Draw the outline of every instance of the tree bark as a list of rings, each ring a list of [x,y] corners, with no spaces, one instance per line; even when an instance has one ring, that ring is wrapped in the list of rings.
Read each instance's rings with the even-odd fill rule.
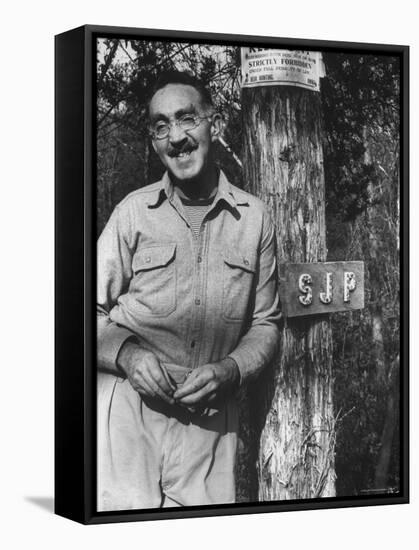
[[[252,401],[257,410],[254,432],[260,443],[257,464],[259,483],[259,501],[335,496],[334,454],[335,436],[332,396],[332,337],[329,318],[324,316],[309,316],[300,320],[285,319],[282,328],[281,350],[271,369],[267,370],[254,393]],[[325,204],[320,100],[318,94],[301,88],[281,87],[244,88],[242,100],[244,137],[244,179],[246,189],[259,197],[269,206],[276,229],[279,263],[296,262],[321,262],[326,260]]]
[[[383,182],[375,188],[371,181],[368,188],[371,205],[367,208],[363,222],[367,230],[367,236],[364,256],[367,260],[369,274],[372,347],[376,370],[376,381],[375,388],[377,399],[386,404],[383,416],[380,444],[374,475],[374,488],[381,491],[389,489],[389,476],[393,446],[393,441],[398,425],[398,383],[399,355],[394,360],[390,361],[385,351],[386,328],[385,311],[386,301],[383,290],[385,288],[386,276],[383,267],[383,258],[387,258],[386,251],[378,236],[382,233],[382,219],[385,214],[385,204],[382,193],[385,183]],[[365,151],[364,156],[364,164],[371,164],[373,160],[370,148],[370,139],[365,125],[363,133]]]
[[[393,441],[398,423],[398,418],[397,411],[399,407],[398,396],[398,383],[399,357],[398,355],[391,365],[388,377],[387,404],[380,443],[380,451],[377,464],[375,471],[374,488],[382,490],[383,489],[389,490],[389,475],[392,452]]]

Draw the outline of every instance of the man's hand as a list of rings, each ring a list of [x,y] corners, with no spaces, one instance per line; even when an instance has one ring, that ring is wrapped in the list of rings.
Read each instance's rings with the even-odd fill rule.
[[[117,363],[118,367],[125,373],[133,389],[141,394],[141,395],[161,399],[167,403],[174,404],[173,394],[176,388],[170,380],[166,372],[155,355],[151,352],[143,349],[138,345],[132,342],[126,341],[118,354]]]
[[[174,393],[173,397],[178,404],[186,407],[205,406],[221,399],[234,391],[239,384],[240,376],[236,362],[232,359],[228,357],[219,362],[207,364],[193,370],[182,386]]]

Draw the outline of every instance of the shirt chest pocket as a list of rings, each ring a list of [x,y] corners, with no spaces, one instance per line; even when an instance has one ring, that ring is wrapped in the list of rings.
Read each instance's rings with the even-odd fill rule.
[[[131,283],[130,292],[134,295],[136,307],[141,314],[146,315],[160,316],[163,317],[168,315],[174,311],[176,307],[176,244],[165,244],[140,249],[135,253],[132,263],[133,279]]]
[[[245,317],[250,305],[251,308],[252,291],[256,267],[256,259],[255,255],[243,253],[238,250],[226,250],[223,255],[223,317],[229,321],[242,321]]]

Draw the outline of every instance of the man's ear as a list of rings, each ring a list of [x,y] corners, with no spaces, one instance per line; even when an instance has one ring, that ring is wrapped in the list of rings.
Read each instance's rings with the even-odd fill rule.
[[[218,113],[216,113],[212,116],[211,129],[211,134],[212,142],[216,141],[221,134],[223,129],[224,123],[222,116]]]
[[[156,146],[155,141],[154,139],[151,139],[151,142],[154,150],[157,154],[157,150]]]

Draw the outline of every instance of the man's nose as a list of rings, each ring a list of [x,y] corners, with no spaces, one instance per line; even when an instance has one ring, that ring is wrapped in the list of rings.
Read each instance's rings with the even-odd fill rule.
[[[184,130],[183,130],[176,124],[172,124],[169,129],[169,140],[172,145],[181,144],[187,141],[188,137]]]

